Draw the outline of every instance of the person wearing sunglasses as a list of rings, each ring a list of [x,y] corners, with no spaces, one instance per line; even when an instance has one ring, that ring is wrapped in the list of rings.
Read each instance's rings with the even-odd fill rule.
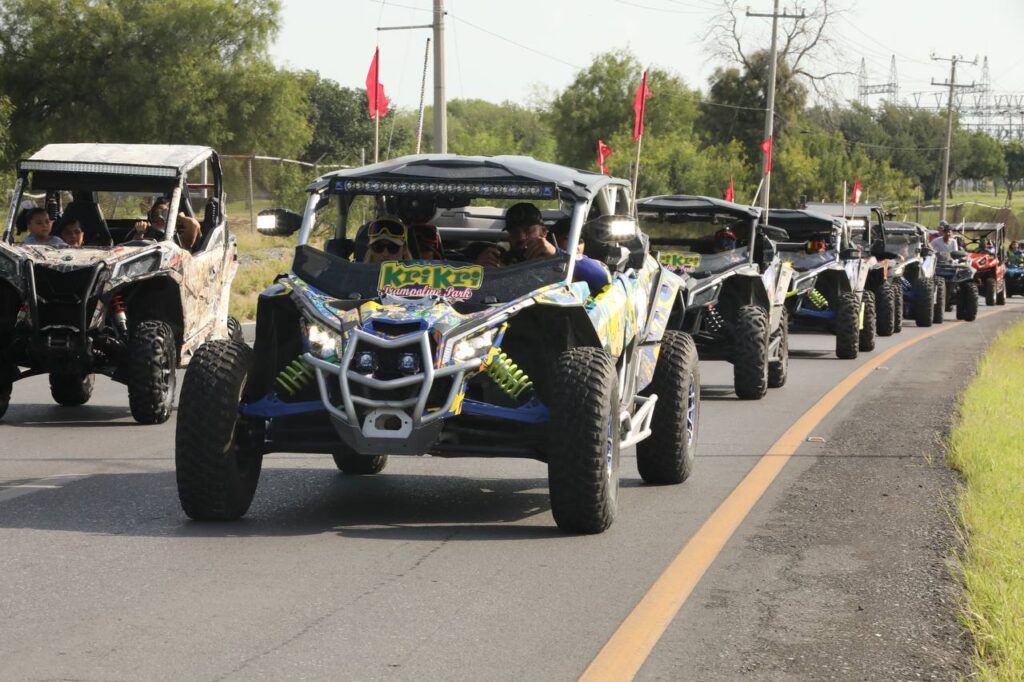
[[[404,224],[396,218],[385,217],[375,220],[370,224],[367,232],[368,240],[368,247],[364,262],[374,264],[378,264],[386,261],[403,260],[411,260],[412,258],[408,245],[408,232]]]

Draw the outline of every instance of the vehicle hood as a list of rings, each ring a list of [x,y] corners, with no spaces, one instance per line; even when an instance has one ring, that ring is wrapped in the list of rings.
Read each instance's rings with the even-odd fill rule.
[[[143,252],[155,248],[151,245],[141,246],[119,246],[104,248],[85,247],[79,248],[58,248],[30,245],[17,245],[11,249],[16,254],[22,256],[36,264],[56,269],[66,269],[70,270],[93,265],[101,261],[110,264],[129,259]]]
[[[462,311],[456,310],[456,304],[446,299],[433,296],[414,298],[387,295],[361,302],[333,298],[297,277],[290,277],[288,282],[304,308],[322,322],[341,331],[344,341],[355,328],[375,335],[389,338],[426,331],[437,341],[475,329],[489,328],[501,324],[513,314],[536,303],[563,305],[582,305],[586,300],[586,285],[582,283],[571,286],[560,284],[547,286],[521,298],[496,306],[482,307],[478,310],[467,310],[465,304]]]
[[[970,253],[969,256],[971,263],[976,270],[980,270],[995,267],[999,264],[998,259],[991,255],[980,253]]]

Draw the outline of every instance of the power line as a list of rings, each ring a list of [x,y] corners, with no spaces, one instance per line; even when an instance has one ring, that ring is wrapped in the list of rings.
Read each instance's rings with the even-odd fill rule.
[[[687,6],[696,8],[696,12],[671,9],[658,7],[642,4],[628,0],[615,0],[617,3],[648,10],[679,15],[690,15],[705,14],[713,10],[709,8],[697,8],[695,6]]]
[[[575,69],[583,69],[580,65],[574,64],[558,57],[523,44],[499,34],[460,17],[449,14],[448,16],[453,19],[494,37],[528,51],[534,53]]]

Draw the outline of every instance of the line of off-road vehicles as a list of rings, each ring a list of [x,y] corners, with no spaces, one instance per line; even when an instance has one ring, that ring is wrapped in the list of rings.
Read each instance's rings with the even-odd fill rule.
[[[71,406],[87,402],[95,373],[127,384],[132,415],[143,424],[165,421],[171,413],[177,367],[185,367],[174,444],[180,505],[193,520],[231,520],[246,514],[254,495],[266,453],[324,453],[347,475],[376,475],[393,455],[516,457],[546,462],[554,521],[568,532],[594,533],[607,529],[616,514],[620,451],[634,446],[640,478],[651,484],[679,484],[692,473],[698,435],[701,389],[698,357],[731,361],[736,396],[755,400],[787,382],[790,330],[825,330],[835,335],[836,356],[850,359],[901,328],[905,312],[922,327],[940,321],[951,302],[963,320],[977,315],[977,283],[995,304],[1007,293],[1003,253],[935,255],[923,226],[885,222],[880,209],[819,205],[762,214],[761,210],[708,197],[667,194],[633,201],[628,181],[519,157],[412,156],[324,175],[310,184],[303,214],[275,208],[260,213],[257,229],[266,235],[298,235],[292,266],[259,296],[254,345],[246,345],[226,306],[237,255],[224,218],[221,173],[216,154],[207,148],[146,145],[52,145],[19,164],[13,202],[0,246],[0,415],[6,409],[14,380],[48,372],[55,401]],[[505,208],[518,201],[534,204],[546,224],[568,225],[565,248],[535,259],[511,258]],[[34,191],[55,219],[77,218],[87,236],[80,249],[15,244],[18,205]],[[411,258],[381,261],[365,257],[375,220],[392,213],[436,231],[430,257],[412,229],[405,236]],[[170,202],[163,231],[136,236],[142,197]],[[201,216],[201,239],[185,250],[175,241],[175,220]],[[483,246],[509,255],[499,267],[475,262]],[[606,285],[577,275],[594,260],[608,272]]]

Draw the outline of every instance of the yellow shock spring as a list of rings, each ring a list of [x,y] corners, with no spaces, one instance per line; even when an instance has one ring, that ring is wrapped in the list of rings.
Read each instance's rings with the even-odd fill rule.
[[[279,388],[289,396],[293,396],[305,387],[315,376],[314,371],[300,356],[294,360],[282,369],[276,378],[275,382]]]
[[[532,389],[533,385],[528,375],[514,363],[510,359],[507,354],[497,348],[493,348],[486,358],[486,372],[497,385],[509,396],[514,399],[518,399],[525,391]]]
[[[827,298],[820,292],[816,289],[813,288],[808,291],[807,297],[813,306],[820,310],[823,310],[827,308],[829,304]]]

